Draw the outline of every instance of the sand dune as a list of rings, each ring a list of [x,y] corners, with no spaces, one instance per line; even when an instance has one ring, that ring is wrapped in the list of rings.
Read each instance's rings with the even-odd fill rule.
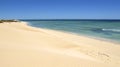
[[[120,67],[120,44],[116,44],[111,42],[103,41],[90,38],[84,36],[80,36],[68,33],[61,32],[52,30],[37,28],[36,28],[29,26],[25,23],[21,22],[22,23],[1,23],[0,26],[0,67]]]

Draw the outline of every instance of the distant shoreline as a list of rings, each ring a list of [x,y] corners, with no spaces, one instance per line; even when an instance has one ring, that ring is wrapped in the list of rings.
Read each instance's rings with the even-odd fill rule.
[[[17,22],[21,22],[17,20],[0,20],[0,23],[8,23]]]

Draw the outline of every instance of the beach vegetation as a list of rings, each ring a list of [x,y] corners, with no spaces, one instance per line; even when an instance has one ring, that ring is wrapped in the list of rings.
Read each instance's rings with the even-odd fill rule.
[[[0,23],[8,22],[6,23],[15,22],[19,22],[16,20],[0,20]]]

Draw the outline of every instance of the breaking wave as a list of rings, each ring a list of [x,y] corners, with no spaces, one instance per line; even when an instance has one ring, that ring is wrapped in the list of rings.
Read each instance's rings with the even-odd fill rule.
[[[102,29],[102,31],[111,32],[115,32],[120,33],[120,29]]]

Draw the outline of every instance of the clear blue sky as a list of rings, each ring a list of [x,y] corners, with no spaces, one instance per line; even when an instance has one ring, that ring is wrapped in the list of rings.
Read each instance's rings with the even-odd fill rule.
[[[120,19],[120,0],[0,0],[0,19]]]

